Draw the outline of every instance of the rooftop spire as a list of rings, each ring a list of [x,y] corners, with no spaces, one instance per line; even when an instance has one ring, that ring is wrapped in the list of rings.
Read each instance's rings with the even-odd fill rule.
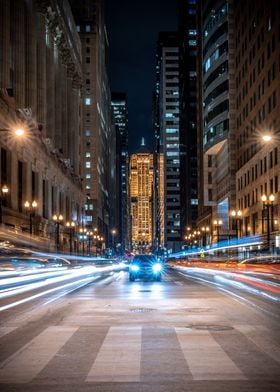
[[[144,137],[142,137],[141,142],[141,146],[145,146],[145,141]]]

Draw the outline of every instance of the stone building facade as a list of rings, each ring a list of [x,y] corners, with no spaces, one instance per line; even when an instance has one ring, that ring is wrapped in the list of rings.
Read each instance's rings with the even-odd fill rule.
[[[7,185],[10,191],[1,197],[2,205],[2,220],[5,225],[21,231],[27,231],[30,224],[29,216],[32,212],[24,207],[25,201],[36,201],[37,206],[32,213],[32,233],[45,237],[52,237],[56,227],[52,219],[53,214],[63,214],[62,224],[69,220],[81,223],[82,219],[81,213],[84,202],[80,176],[80,141],[79,122],[80,89],[82,77],[80,40],[77,33],[68,1],[47,1],[2,0],[0,6],[0,86],[1,90],[0,105],[1,186]],[[12,132],[16,126],[23,126],[25,133],[23,137],[15,137]]]

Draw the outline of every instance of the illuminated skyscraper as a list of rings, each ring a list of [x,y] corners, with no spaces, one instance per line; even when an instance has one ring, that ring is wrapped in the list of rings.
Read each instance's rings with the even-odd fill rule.
[[[131,231],[132,247],[134,250],[138,250],[142,252],[150,250],[152,243],[152,197],[153,175],[153,154],[148,151],[147,150],[143,140],[142,141],[141,148],[135,153],[131,155],[130,164],[130,203],[131,225]]]

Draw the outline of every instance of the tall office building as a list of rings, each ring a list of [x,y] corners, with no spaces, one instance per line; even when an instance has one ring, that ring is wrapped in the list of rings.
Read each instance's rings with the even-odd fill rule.
[[[160,214],[160,208],[156,207],[158,212],[159,228],[163,228],[163,243],[165,247],[172,251],[180,250],[181,244],[181,231],[180,208],[181,203],[180,188],[180,149],[179,114],[179,50],[178,37],[177,33],[171,32],[161,32],[159,36],[157,47],[156,84],[156,94],[155,101],[158,106],[155,121],[157,125],[155,137],[157,138],[157,154],[163,154],[161,158],[157,157],[157,170],[164,169],[164,174],[158,173],[158,178],[162,178],[163,182],[161,189],[164,195],[164,214]],[[158,206],[162,205],[159,194],[158,201]],[[159,162],[163,157],[163,162]]]
[[[62,224],[69,220],[79,221],[84,198],[81,188],[79,142],[79,115],[81,76],[81,47],[68,1],[39,1],[3,0],[0,4],[0,103],[1,187],[6,184],[8,188],[1,212],[1,221],[11,227],[49,238],[55,233],[56,223],[52,221],[53,214],[61,214],[63,218]],[[24,138],[12,139],[13,126],[24,125],[26,132]],[[61,229],[61,235],[67,232]]]
[[[197,72],[196,66],[197,54],[197,37],[196,14],[196,0],[180,0],[179,5],[179,29],[180,51],[180,140],[181,152],[180,156],[181,162],[181,225],[183,234],[187,234],[187,227],[196,227],[196,222],[198,211],[197,176],[197,94],[196,90]]]
[[[130,193],[130,203],[131,225],[131,238],[132,248],[134,251],[143,253],[151,251],[153,234],[152,221],[153,214],[152,205],[153,175],[154,174],[153,167],[153,154],[147,150],[143,140],[140,149],[135,153],[131,155],[130,162],[130,177],[129,181]]]
[[[280,13],[280,5],[277,0],[266,2],[259,0],[253,1],[249,0],[243,5],[237,2],[234,15],[235,25],[235,78],[236,92],[235,96],[236,116],[236,137],[237,147],[236,152],[237,170],[236,177],[237,199],[236,208],[241,211],[239,235],[262,234],[270,242],[270,248],[277,246],[280,247],[279,228],[280,210],[279,206],[280,189],[279,185],[280,175],[280,86],[279,82],[280,74],[280,33],[279,29]],[[263,202],[261,196],[266,195],[267,200]]]
[[[71,2],[77,30],[80,37],[82,48],[82,64],[83,82],[82,95],[81,128],[81,172],[84,180],[83,185],[84,191],[87,196],[87,202],[85,206],[85,224],[90,228],[97,228],[99,233],[108,240],[110,235],[110,209],[110,203],[114,204],[115,201],[110,199],[111,195],[109,180],[113,180],[110,171],[110,163],[115,161],[114,129],[111,124],[111,99],[106,66],[106,60],[108,44],[106,30],[104,22],[104,1],[100,0],[76,0]]]
[[[235,44],[234,37],[234,22],[232,1],[222,1],[199,1],[198,14],[199,25],[198,46],[198,59],[199,63],[198,70],[198,97],[199,107],[198,111],[199,143],[199,201],[200,206],[198,221],[200,225],[212,226],[214,218],[221,222],[220,235],[228,235],[229,225],[229,215],[231,208],[235,206],[235,181],[236,163],[235,132],[236,128],[235,119],[235,90],[234,57]]]
[[[112,100],[111,102],[113,110],[114,124],[116,128],[116,136],[117,144],[116,153],[118,189],[118,201],[117,205],[118,213],[118,231],[117,235],[122,247],[122,251],[129,248],[130,239],[129,238],[129,220],[128,185],[128,165],[129,161],[128,152],[128,115],[126,93],[112,93]]]

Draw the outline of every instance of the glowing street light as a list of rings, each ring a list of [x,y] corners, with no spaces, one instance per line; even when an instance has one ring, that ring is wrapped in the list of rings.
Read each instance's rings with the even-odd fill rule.
[[[25,207],[28,212],[29,210],[29,230],[31,236],[33,232],[32,218],[34,217],[36,208],[38,207],[38,204],[36,200],[31,201],[33,202],[26,201],[24,204],[24,208]]]

